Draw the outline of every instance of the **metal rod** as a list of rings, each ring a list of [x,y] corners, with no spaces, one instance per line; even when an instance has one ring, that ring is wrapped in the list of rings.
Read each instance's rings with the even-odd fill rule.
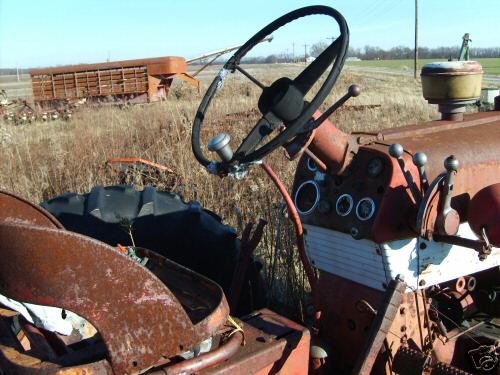
[[[419,304],[418,299],[418,295],[417,291],[414,291],[415,302],[417,317],[418,323],[418,327],[421,345],[421,347],[419,348],[423,350],[424,346],[424,340],[423,336],[421,319],[420,312]]]
[[[222,55],[229,52],[236,50],[243,46],[243,44],[235,46],[234,46],[223,49],[216,51],[204,54],[197,57],[186,60],[187,64],[190,64],[196,61],[203,60],[203,59],[217,55]],[[273,40],[273,36],[271,35],[261,40],[259,43],[262,43],[266,41],[270,42]]]
[[[489,323],[491,320],[491,319],[489,320],[481,321],[476,324],[457,334],[449,338],[448,338],[447,342],[448,342],[452,341],[465,334],[475,329],[479,326],[485,323]]]
[[[235,68],[237,70],[247,77],[250,80],[262,89],[263,89],[267,88],[255,78],[238,65],[236,65]]]
[[[217,54],[219,55],[215,55],[209,62],[205,64],[199,69],[194,73],[190,76],[195,77],[205,69],[209,66],[218,58],[223,54]]]
[[[327,168],[326,164],[321,161],[312,151],[307,148],[306,147],[304,151],[306,155],[308,155],[311,160],[316,164],[317,168],[321,170],[321,172],[325,173],[327,172]]]
[[[173,375],[192,373],[198,372],[228,359],[235,354],[243,343],[243,333],[236,331],[238,332],[233,333],[227,342],[214,350],[169,366],[154,373],[159,374]]]

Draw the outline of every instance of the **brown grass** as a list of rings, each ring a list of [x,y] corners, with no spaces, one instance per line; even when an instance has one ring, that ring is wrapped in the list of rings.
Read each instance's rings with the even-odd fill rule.
[[[299,266],[290,226],[279,214],[281,199],[277,191],[259,168],[252,169],[246,179],[239,181],[229,178],[222,179],[209,175],[193,158],[190,142],[192,121],[201,96],[187,86],[176,86],[172,91],[167,101],[119,109],[115,107],[82,110],[69,122],[58,121],[18,127],[11,125],[0,125],[0,188],[14,192],[36,203],[67,191],[86,192],[93,186],[119,183],[119,174],[104,165],[108,158],[124,156],[135,156],[151,160],[168,166],[177,172],[177,177],[154,174],[135,174],[128,180],[137,184],[152,183],[161,188],[174,188],[187,200],[198,200],[206,207],[218,213],[230,224],[238,227],[237,212],[244,222],[255,221],[261,216],[269,222],[257,254],[264,260],[266,277],[272,286],[271,295],[274,306],[284,304],[293,308],[298,307],[305,288],[304,276]],[[346,105],[381,104],[380,108],[354,110],[339,110],[330,120],[346,131],[371,131],[382,128],[428,120],[437,117],[437,111],[422,99],[419,83],[408,77],[384,75],[366,75],[345,71],[326,103],[330,104],[344,93],[350,83],[359,83],[363,89],[363,95],[349,101]],[[209,137],[224,129],[234,137],[232,143],[234,148],[258,116],[255,105],[260,90],[248,80],[235,79],[227,82],[207,116],[203,136],[205,145]],[[280,149],[267,158],[267,162],[275,169],[288,188],[292,185],[295,163],[287,161]],[[269,71],[261,80],[267,83],[272,82]],[[287,66],[287,75],[292,75],[298,68]],[[278,73],[280,68],[274,66],[271,73]],[[276,272],[271,275],[272,263]]]

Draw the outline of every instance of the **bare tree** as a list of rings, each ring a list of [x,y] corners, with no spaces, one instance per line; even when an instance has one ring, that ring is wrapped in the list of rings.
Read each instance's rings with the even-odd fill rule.
[[[312,45],[309,51],[311,56],[314,57],[318,57],[328,46],[328,44],[320,41]]]

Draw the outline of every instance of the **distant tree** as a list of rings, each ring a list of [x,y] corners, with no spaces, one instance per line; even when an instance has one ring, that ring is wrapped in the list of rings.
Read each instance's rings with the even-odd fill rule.
[[[412,57],[412,51],[409,47],[401,46],[397,46],[392,48],[387,52],[387,57],[391,59],[408,59]],[[420,48],[419,51],[420,53]]]
[[[349,47],[348,52],[348,57],[358,57],[362,56],[361,50],[358,48]]]
[[[317,57],[328,47],[328,44],[320,41],[312,45],[309,51],[311,56],[316,58]]]
[[[357,57],[363,60],[406,59],[413,59],[414,49],[404,46],[396,46],[386,50],[376,46],[367,46],[363,48],[356,48],[350,47],[348,51],[348,57]],[[457,58],[460,48],[459,46],[443,46],[433,48],[423,47],[419,47],[419,57],[422,59],[428,59],[445,60],[449,58]],[[267,56],[245,57],[242,62],[249,64],[276,63],[283,63],[290,62],[293,58],[287,53],[281,53]],[[471,46],[471,58],[496,58],[500,57],[500,47],[475,48]],[[328,43],[321,41],[312,45],[309,51],[311,57],[317,57],[328,47]],[[303,61],[303,55],[295,55],[296,59]],[[13,72],[15,73],[15,69],[10,69]],[[306,58],[310,56],[306,53]]]
[[[278,58],[275,54],[267,56],[264,62],[267,64],[273,64],[278,62]]]

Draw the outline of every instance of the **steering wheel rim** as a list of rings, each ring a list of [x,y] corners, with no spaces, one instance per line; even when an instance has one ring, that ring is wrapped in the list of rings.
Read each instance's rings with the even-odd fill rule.
[[[237,162],[241,164],[250,163],[260,159],[293,138],[310,120],[312,115],[323,102],[335,83],[343,66],[347,53],[349,38],[348,26],[343,16],[335,9],[325,6],[308,6],[288,13],[272,22],[258,32],[233,54],[213,81],[206,92],[199,106],[193,123],[192,138],[192,147],[195,157],[205,168],[212,164],[221,165],[225,163],[211,161],[204,156],[200,144],[200,132],[206,112],[215,94],[224,83],[225,76],[229,71],[234,72],[238,67],[242,58],[256,45],[263,39],[278,29],[293,21],[306,16],[315,15],[326,15],[334,18],[340,28],[340,36],[335,40],[307,67],[290,83],[278,81],[288,78],[283,77],[274,82],[271,86],[264,88],[259,101],[259,108],[262,113],[261,102],[266,89],[270,89],[275,85],[288,85],[292,87],[299,86],[306,91],[303,95],[302,100],[312,86],[327,69],[334,59],[336,59],[325,81],[313,99],[309,102],[303,102],[304,106],[299,115],[286,124],[286,129],[258,148],[258,143],[247,153],[238,153],[241,147],[248,139],[253,132],[263,132],[257,128],[262,120],[266,119],[272,126],[271,122],[276,120],[285,123],[282,119],[276,117],[271,110],[265,113],[239,146],[237,151],[229,163]],[[313,76],[314,82],[308,81],[308,75]],[[261,135],[263,140],[268,134]],[[310,127],[314,127],[318,125],[313,123]],[[315,70],[319,68],[320,72]]]

